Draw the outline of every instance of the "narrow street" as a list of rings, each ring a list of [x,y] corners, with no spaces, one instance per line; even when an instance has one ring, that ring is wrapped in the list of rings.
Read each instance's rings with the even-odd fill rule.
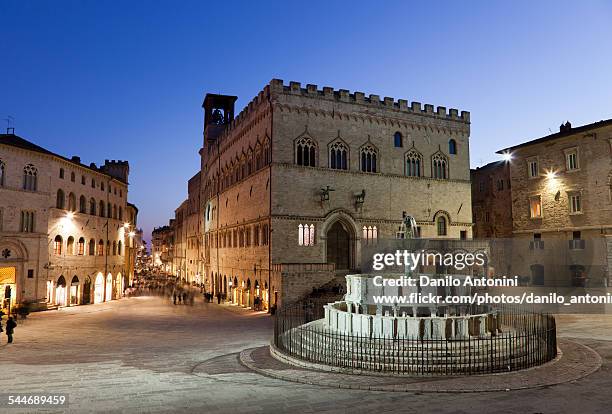
[[[0,385],[4,393],[69,393],[68,412],[159,412],[187,410],[206,413],[329,412],[437,412],[472,412],[476,409],[501,413],[550,413],[562,411],[609,412],[609,390],[612,386],[609,360],[612,356],[612,317],[595,315],[587,325],[581,316],[560,317],[560,332],[563,337],[573,337],[598,351],[605,361],[601,370],[581,380],[544,389],[493,393],[444,394],[371,392],[310,386],[268,378],[250,371],[239,363],[237,353],[243,349],[265,345],[272,334],[272,319],[269,315],[243,310],[235,307],[197,302],[194,306],[174,305],[155,297],[137,297],[96,305],[84,306],[34,314],[16,328],[15,344],[7,345],[5,334],[0,345],[2,378]]]

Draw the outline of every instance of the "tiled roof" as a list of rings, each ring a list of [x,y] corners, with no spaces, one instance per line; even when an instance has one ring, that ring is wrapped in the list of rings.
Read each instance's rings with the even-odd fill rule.
[[[58,154],[52,152],[27,140],[14,134],[0,134],[0,144],[11,146],[56,157],[80,167],[88,169],[95,172],[109,177],[120,182],[125,182],[118,177],[113,176],[96,168],[81,163],[75,160],[67,158]]]
[[[537,144],[568,136],[585,132],[610,125],[612,125],[612,119],[608,119],[585,125],[578,127],[572,128],[556,133],[510,147],[497,151],[498,155],[519,148]]]

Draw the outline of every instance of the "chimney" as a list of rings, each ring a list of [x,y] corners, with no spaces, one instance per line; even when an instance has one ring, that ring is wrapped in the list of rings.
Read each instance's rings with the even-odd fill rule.
[[[80,164],[81,162],[81,158],[78,156],[72,156],[71,159],[73,162]]]

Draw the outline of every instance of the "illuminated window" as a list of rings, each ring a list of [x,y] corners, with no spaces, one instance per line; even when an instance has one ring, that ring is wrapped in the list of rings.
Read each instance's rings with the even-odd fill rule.
[[[59,235],[57,235],[54,240],[54,254],[59,255],[63,254],[62,253],[62,247],[63,241],[61,236]]]
[[[78,248],[77,253],[79,256],[83,256],[85,252],[85,239],[82,237],[80,237],[78,243]]]
[[[533,218],[541,218],[542,216],[542,211],[541,198],[540,196],[530,197],[530,217]]]
[[[372,244],[376,243],[378,236],[377,226],[363,226],[363,240],[364,239],[366,244]]]
[[[298,244],[301,246],[313,246],[315,243],[315,226],[312,224],[298,224]]]
[[[98,256],[103,256],[104,254],[104,243],[102,239],[100,239],[98,243],[97,252]]]

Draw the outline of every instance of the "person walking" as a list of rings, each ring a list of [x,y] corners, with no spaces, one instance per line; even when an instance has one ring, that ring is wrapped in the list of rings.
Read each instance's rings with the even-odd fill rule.
[[[8,338],[8,343],[12,343],[13,339],[14,329],[17,325],[13,317],[11,316],[10,316],[7,321],[6,328],[6,334]]]

